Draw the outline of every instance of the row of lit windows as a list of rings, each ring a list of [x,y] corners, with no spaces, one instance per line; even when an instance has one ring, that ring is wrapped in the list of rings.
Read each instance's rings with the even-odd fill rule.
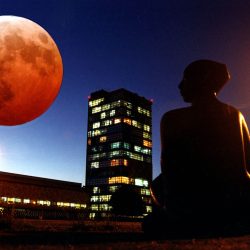
[[[107,117],[113,117],[116,113],[116,112],[114,109],[110,111],[102,112],[100,115],[100,119],[105,119]]]
[[[141,114],[145,115],[149,117],[151,116],[151,112],[148,110],[141,107],[137,107],[137,111]]]
[[[124,119],[118,118],[113,118],[115,119],[111,119],[105,120],[101,122],[94,122],[92,125],[92,129],[96,129],[101,127],[105,127],[121,123],[122,122],[140,129],[143,129],[145,131],[150,132],[150,130],[151,130],[149,125],[143,124],[135,120],[131,120],[130,118],[122,118]]]
[[[141,195],[145,195],[149,196],[150,194],[150,190],[145,188],[142,188],[141,191]]]
[[[115,142],[110,144],[112,150],[113,149],[119,149],[123,148],[125,149],[129,149],[131,148],[131,144],[130,143],[122,142]],[[145,154],[151,155],[151,150],[147,148],[144,148],[140,146],[136,145],[134,145],[134,151],[139,152]],[[146,143],[148,148],[149,143],[147,143],[145,141],[145,145]],[[151,143],[150,145],[152,146]],[[143,142],[144,144],[144,141]]]
[[[110,201],[111,197],[111,195],[96,195],[92,196],[90,201],[93,202],[106,202]]]
[[[92,211],[110,211],[112,210],[112,206],[111,206],[108,204],[92,204],[90,208],[91,208]]]
[[[113,193],[117,191],[119,187],[120,186],[114,185],[110,185],[108,188],[109,192]],[[93,192],[94,194],[98,194],[101,193],[101,188],[99,187],[93,187]]]
[[[95,168],[103,167],[118,166],[128,166],[128,160],[126,159],[113,159],[109,161],[100,161],[102,162],[97,161],[91,162],[90,166],[92,169]]]
[[[9,197],[1,197],[0,200],[0,202],[2,202],[10,204],[16,203],[31,204],[36,205],[51,206],[52,202],[47,200],[36,200],[24,199]],[[78,208],[78,209],[82,208],[86,208],[86,204],[73,203],[63,202],[57,202],[53,204],[59,207],[67,207]]]
[[[103,134],[107,133],[107,129],[103,128],[104,129],[96,129],[88,132],[88,137],[92,137],[99,136]]]
[[[92,107],[99,105],[100,103],[104,101],[104,98],[100,98],[98,99],[94,99],[96,100],[89,101],[89,106]]]
[[[149,183],[147,180],[139,178],[131,178],[124,176],[115,176],[115,177],[90,179],[87,180],[87,184],[89,185],[93,185],[110,184],[129,184],[138,186],[143,187],[148,187]],[[94,193],[97,193],[101,190],[96,188],[99,188],[97,187],[93,187],[97,189],[93,190]]]
[[[115,150],[108,153],[104,152],[93,154],[88,156],[88,160],[91,161],[93,161],[101,159],[108,157],[111,158],[116,157],[120,157],[127,156],[131,159],[141,161],[145,161],[147,159],[152,159],[150,158],[144,157],[144,156],[139,154],[128,151],[122,150]],[[151,151],[148,151],[147,154],[151,155]],[[147,149],[143,149],[145,154]]]
[[[137,179],[135,179],[127,177],[121,176],[117,176],[115,177],[109,177],[108,180],[108,184],[132,184],[137,186],[141,186],[148,187],[148,181],[144,179],[135,178]]]
[[[132,104],[129,102],[121,100],[120,100],[113,102],[109,104],[104,104],[104,105],[92,108],[92,114],[98,113],[102,111],[104,111],[115,108],[115,107],[119,107],[123,106],[128,108],[131,109],[132,109]]]

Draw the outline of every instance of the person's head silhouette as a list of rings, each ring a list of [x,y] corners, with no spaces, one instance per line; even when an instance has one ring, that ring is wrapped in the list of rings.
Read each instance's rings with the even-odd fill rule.
[[[195,103],[199,100],[206,99],[206,97],[211,97],[216,95],[224,85],[230,78],[226,65],[221,63],[209,60],[197,60],[188,65],[184,71],[183,78],[179,86],[180,91],[183,98],[185,102]]]

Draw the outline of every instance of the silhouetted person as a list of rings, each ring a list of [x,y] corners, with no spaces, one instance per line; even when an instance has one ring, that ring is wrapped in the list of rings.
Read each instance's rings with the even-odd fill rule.
[[[250,150],[249,133],[243,115],[235,108],[221,102],[216,98],[218,93],[230,77],[226,65],[208,60],[199,60],[188,65],[184,72],[183,78],[179,86],[180,92],[185,102],[191,103],[190,107],[170,111],[164,114],[161,121],[161,164],[162,174],[153,182],[152,189],[159,207],[145,220],[144,226],[146,231],[155,226],[159,229],[158,220],[167,233],[173,229],[177,234],[182,227],[182,234],[185,230],[198,233],[203,230],[209,234],[209,230],[217,229],[224,234],[223,230],[230,230],[245,219],[250,212],[249,207],[249,200],[250,196],[249,185]]]

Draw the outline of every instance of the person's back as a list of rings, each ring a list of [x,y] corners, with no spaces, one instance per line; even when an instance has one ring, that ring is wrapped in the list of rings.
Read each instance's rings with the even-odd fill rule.
[[[160,214],[163,215],[168,226],[178,225],[184,228],[199,230],[195,225],[202,225],[202,222],[211,223],[216,227],[219,219],[224,223],[231,220],[235,221],[240,212],[247,214],[243,210],[248,207],[249,177],[247,170],[250,160],[249,133],[242,114],[236,109],[219,101],[216,96],[219,91],[229,78],[226,65],[208,60],[200,60],[192,63],[185,69],[183,79],[179,86],[180,92],[185,102],[191,103],[190,107],[170,111],[164,114],[161,121],[161,163],[162,173],[152,186],[153,196],[157,198],[160,209],[154,212],[149,220],[153,221],[155,216],[160,222]]]

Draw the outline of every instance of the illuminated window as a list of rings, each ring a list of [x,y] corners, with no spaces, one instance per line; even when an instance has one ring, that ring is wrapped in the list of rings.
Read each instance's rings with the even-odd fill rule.
[[[106,120],[102,122],[102,126],[107,126],[112,125],[112,120]]]
[[[94,211],[98,211],[99,209],[98,210],[98,205],[94,204],[91,205],[91,210]]]
[[[106,104],[102,106],[101,109],[103,111],[110,109],[110,104]]]
[[[92,128],[95,129],[100,127],[100,122],[97,122],[93,123],[93,124]]]
[[[132,104],[129,102],[124,101],[123,103],[125,107],[130,108],[128,109],[132,109]]]
[[[102,119],[106,118],[106,113],[104,112],[102,112],[100,116],[101,118]]]
[[[109,186],[109,191],[112,192],[116,192],[117,191],[119,187],[117,186]]]
[[[122,156],[123,152],[122,150],[116,150],[109,153],[109,154],[111,158],[115,156]]]
[[[143,138],[147,139],[151,139],[151,135],[149,133],[144,131],[143,134]]]
[[[129,125],[133,124],[132,123],[131,119],[127,118],[125,118],[124,117],[123,122]]]
[[[116,112],[115,110],[111,110],[110,113],[110,117],[114,116]]]
[[[91,162],[91,168],[99,168],[99,162]]]
[[[30,199],[23,199],[23,203],[25,204],[29,204],[30,203]]]
[[[107,211],[111,210],[111,206],[110,206],[107,204],[100,204],[99,206],[99,210],[102,211]]]
[[[96,107],[92,108],[92,114],[93,114],[97,113],[101,111],[101,107],[99,106],[100,107]]]
[[[49,201],[38,200],[37,203],[39,205],[43,205],[50,206],[51,204],[51,202]]]
[[[141,114],[145,115],[149,117],[150,117],[150,111],[146,109],[144,109],[141,107],[137,107],[137,111]]]
[[[3,202],[7,202],[7,197],[1,197],[1,201]]]
[[[111,195],[100,195],[99,197],[99,201],[102,202],[106,202],[110,201],[111,197]]]
[[[111,149],[113,149],[120,148],[122,143],[120,142],[113,142],[115,143],[111,143]]]
[[[141,152],[141,147],[139,146],[134,146],[134,150],[137,152]]]
[[[90,213],[89,216],[90,219],[94,219],[96,216],[96,214],[94,213]]]
[[[90,200],[92,202],[98,202],[99,200],[99,196],[92,196]]]
[[[130,110],[126,110],[126,114],[129,116],[131,116],[131,111]]]
[[[144,123],[143,128],[144,130],[150,132],[150,126],[149,125],[145,125]]]
[[[109,177],[108,179],[108,183],[111,184],[119,183],[120,184],[131,184],[132,180],[130,178],[121,176],[117,176],[119,177]]]
[[[145,188],[142,188],[141,190],[141,194],[144,195],[145,195],[149,196],[150,194],[150,190]]]
[[[89,102],[89,106],[92,107],[99,105],[100,103],[104,101],[104,98],[98,98],[100,99],[93,100]]]
[[[93,187],[93,193],[100,193],[100,187]]]
[[[106,142],[107,138],[107,136],[103,136],[101,137],[100,137],[99,141],[102,142]]]
[[[147,213],[151,213],[152,211],[152,206],[146,206],[146,211]]]
[[[88,139],[88,145],[91,145],[91,139]]]
[[[142,128],[142,127],[141,123],[135,120],[132,120],[132,124],[133,126],[138,128]]]
[[[140,186],[148,187],[148,181],[144,179],[140,179],[136,178],[135,181],[135,185]]]
[[[151,142],[147,140],[143,140],[143,145],[147,147],[151,147],[150,148],[152,147],[152,142]]]
[[[116,124],[121,123],[121,119],[120,118],[116,118],[115,120],[114,118],[114,124]]]

